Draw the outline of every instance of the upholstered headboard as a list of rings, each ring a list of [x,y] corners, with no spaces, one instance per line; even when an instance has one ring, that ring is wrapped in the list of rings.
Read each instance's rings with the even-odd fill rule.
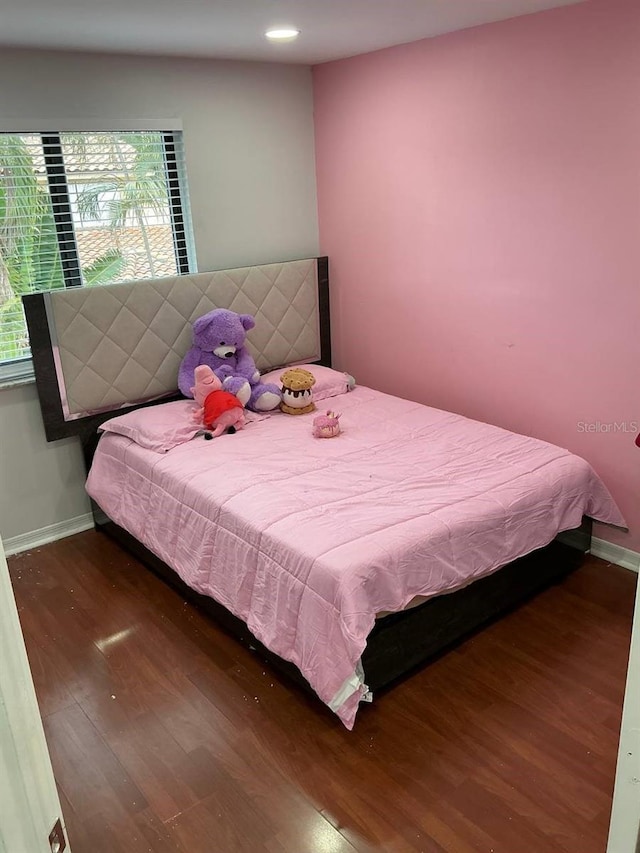
[[[39,395],[48,441],[91,429],[116,410],[175,395],[180,362],[191,343],[191,322],[217,306],[256,316],[256,327],[248,335],[248,344],[260,371],[291,364],[316,361],[331,364],[328,300],[328,259],[315,258],[96,287],[70,288],[25,296],[24,300]]]

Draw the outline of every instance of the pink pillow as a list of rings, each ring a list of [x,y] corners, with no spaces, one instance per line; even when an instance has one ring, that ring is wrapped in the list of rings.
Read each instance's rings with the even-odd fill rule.
[[[352,389],[354,383],[352,377],[348,374],[325,366],[313,364],[300,364],[299,366],[312,373],[316,380],[312,390],[313,400],[318,401],[331,397],[346,393]],[[271,383],[281,386],[280,377],[287,368],[281,368],[262,375],[261,381],[265,383]]]
[[[100,431],[117,433],[129,438],[144,448],[160,453],[164,453],[177,446],[191,440],[202,427],[194,420],[193,415],[197,407],[192,400],[182,400],[141,408],[113,418],[105,422],[99,427]]]

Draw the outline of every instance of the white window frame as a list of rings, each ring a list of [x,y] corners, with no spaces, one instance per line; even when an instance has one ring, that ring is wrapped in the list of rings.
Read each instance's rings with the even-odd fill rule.
[[[196,260],[186,175],[184,169],[184,157],[176,157],[176,148],[182,144],[182,124],[175,119],[132,122],[93,121],[89,124],[75,120],[57,120],[16,122],[9,126],[6,119],[0,121],[0,132],[19,135],[28,134],[38,134],[44,137],[57,137],[59,141],[62,134],[72,132],[82,133],[101,132],[154,132],[162,134],[168,172],[167,176],[174,245],[178,275],[197,272]],[[74,232],[66,172],[63,181],[58,183],[56,190],[55,220],[60,250],[70,248],[76,256],[75,262],[63,259],[63,276],[67,287],[82,286]],[[0,363],[0,388],[23,384],[35,381],[31,356]],[[60,147],[58,162],[52,165],[64,168]],[[55,132],[44,132],[42,127],[57,127]]]

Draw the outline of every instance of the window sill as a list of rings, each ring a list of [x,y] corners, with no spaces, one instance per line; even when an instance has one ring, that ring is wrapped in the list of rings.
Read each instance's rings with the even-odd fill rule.
[[[0,365],[0,390],[8,389],[30,384],[35,383],[35,378],[32,361],[29,359],[22,362],[11,364]]]

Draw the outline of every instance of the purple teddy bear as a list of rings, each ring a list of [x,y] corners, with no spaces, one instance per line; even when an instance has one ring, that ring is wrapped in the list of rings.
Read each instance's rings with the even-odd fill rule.
[[[196,320],[193,325],[193,343],[183,359],[179,369],[178,382],[180,391],[187,397],[192,397],[195,369],[200,365],[208,365],[220,380],[224,390],[234,394],[244,406],[258,412],[274,410],[281,402],[281,392],[277,385],[260,383],[260,374],[251,355],[244,345],[247,331],[255,326],[254,317],[245,314],[241,315],[225,309],[215,309]]]

